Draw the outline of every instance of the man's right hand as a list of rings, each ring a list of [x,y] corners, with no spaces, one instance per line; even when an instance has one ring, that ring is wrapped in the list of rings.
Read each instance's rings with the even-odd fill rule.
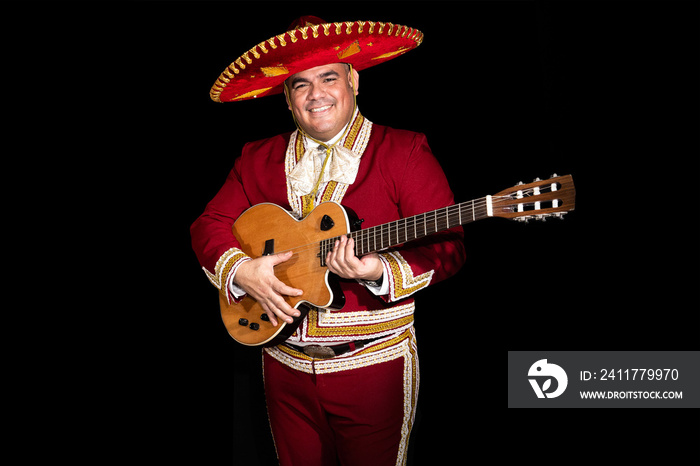
[[[242,288],[246,293],[259,302],[269,317],[271,322],[274,326],[278,325],[278,317],[288,323],[293,323],[293,317],[298,317],[301,313],[291,306],[284,300],[283,296],[301,296],[303,291],[289,286],[278,279],[274,273],[274,266],[290,259],[293,254],[291,250],[287,252],[274,255],[260,257],[246,262],[240,265],[237,270],[234,279],[235,284]]]

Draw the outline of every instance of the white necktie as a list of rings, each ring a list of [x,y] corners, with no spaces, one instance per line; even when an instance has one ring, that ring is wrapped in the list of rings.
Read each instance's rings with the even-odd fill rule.
[[[360,155],[338,144],[330,149],[331,153],[324,170],[323,162],[327,154],[327,149],[320,145],[311,149],[307,149],[292,171],[288,175],[289,182],[295,195],[302,196],[309,194],[316,188],[330,181],[335,181],[340,183],[351,184],[355,181],[359,167]]]

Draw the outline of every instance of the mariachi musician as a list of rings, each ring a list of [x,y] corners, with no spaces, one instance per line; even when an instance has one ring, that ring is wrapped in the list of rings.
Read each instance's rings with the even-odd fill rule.
[[[224,302],[234,303],[251,298],[260,305],[272,326],[300,323],[286,340],[263,348],[264,382],[269,418],[280,465],[405,465],[409,436],[414,419],[420,379],[414,329],[415,293],[456,273],[465,261],[462,227],[456,227],[406,244],[357,257],[354,239],[340,235],[325,258],[325,267],[338,278],[345,300],[342,309],[312,307],[303,315],[287,298],[304,295],[304,286],[291,286],[277,278],[274,269],[292,258],[292,251],[254,257],[244,252],[231,227],[250,206],[265,203],[277,204],[301,221],[323,202],[334,201],[361,216],[363,229],[454,204],[453,195],[444,174],[422,134],[374,124],[361,114],[356,102],[359,88],[359,71],[397,57],[419,46],[423,39],[423,33],[408,26],[368,21],[329,23],[309,15],[294,22],[286,32],[259,43],[233,62],[221,75],[209,93],[216,102],[231,102],[284,93],[297,130],[246,144],[224,184],[191,227],[193,248],[207,277],[217,287]],[[427,307],[419,312],[438,312]]]

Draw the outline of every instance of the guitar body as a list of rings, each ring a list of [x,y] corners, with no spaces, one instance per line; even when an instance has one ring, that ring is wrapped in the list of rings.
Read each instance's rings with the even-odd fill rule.
[[[319,205],[304,220],[298,220],[281,207],[270,203],[258,204],[245,211],[233,224],[233,233],[240,243],[242,251],[252,258],[293,250],[294,254],[290,260],[275,266],[275,275],[289,286],[304,290],[304,295],[297,297],[285,297],[288,303],[302,313],[291,325],[280,321],[276,328],[269,321],[265,312],[257,301],[247,295],[238,303],[228,303],[225,295],[220,294],[221,316],[227,331],[238,342],[249,346],[278,344],[287,339],[296,329],[309,310],[308,304],[319,307],[340,309],[344,303],[344,297],[335,279],[323,264],[318,242],[350,233],[350,221],[344,208],[335,202],[327,202]]]

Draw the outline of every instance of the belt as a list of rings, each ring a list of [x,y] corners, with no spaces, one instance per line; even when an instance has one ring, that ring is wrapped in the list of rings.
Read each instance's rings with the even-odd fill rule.
[[[356,341],[338,345],[330,346],[318,345],[298,346],[285,342],[284,345],[296,351],[301,352],[315,359],[327,359],[338,356],[362,348],[368,344],[379,339],[379,336],[378,338]]]

